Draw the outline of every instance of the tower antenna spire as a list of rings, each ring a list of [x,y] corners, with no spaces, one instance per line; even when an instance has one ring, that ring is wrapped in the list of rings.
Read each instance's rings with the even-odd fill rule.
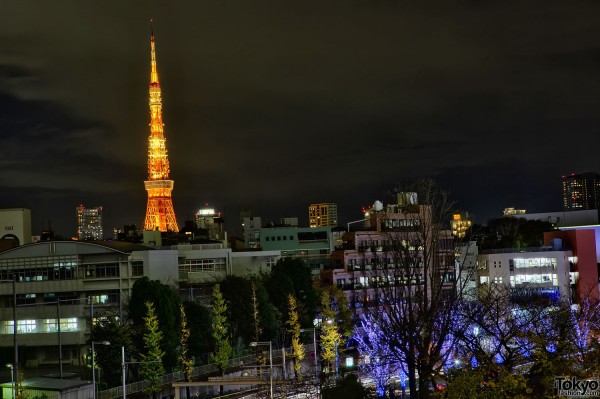
[[[150,19],[150,29],[151,37],[150,35],[151,49],[151,70],[150,83],[153,84],[158,84],[159,81],[158,76],[156,59],[155,42],[153,28],[153,21],[154,20]]]

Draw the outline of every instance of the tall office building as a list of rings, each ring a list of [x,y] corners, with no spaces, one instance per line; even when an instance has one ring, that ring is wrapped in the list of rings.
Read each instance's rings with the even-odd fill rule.
[[[318,204],[311,204],[309,207],[309,227],[337,227],[338,223],[337,206],[335,203],[320,203]]]
[[[87,208],[82,204],[76,208],[77,214],[78,236],[79,240],[103,240],[102,214],[102,207]]]
[[[148,151],[148,180],[144,182],[148,197],[147,209],[144,224],[144,230],[158,230],[162,232],[171,231],[179,232],[179,230],[174,211],[171,195],[174,185],[174,181],[169,179],[169,164],[163,127],[161,90],[157,70],[154,35],[152,30],[151,35],[151,73],[149,89],[150,123],[150,131]]]
[[[563,199],[564,210],[569,211],[598,209],[600,202],[600,175],[596,173],[582,173],[578,174],[573,174],[562,177]]]

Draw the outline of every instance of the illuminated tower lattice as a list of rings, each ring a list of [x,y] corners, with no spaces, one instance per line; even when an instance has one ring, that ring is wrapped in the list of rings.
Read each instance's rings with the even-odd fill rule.
[[[150,130],[148,153],[148,180],[144,182],[148,197],[147,209],[144,224],[144,230],[179,231],[173,207],[171,195],[174,185],[174,181],[169,179],[169,165],[163,128],[161,90],[157,71],[154,36],[152,31],[151,36],[151,72],[149,88]]]

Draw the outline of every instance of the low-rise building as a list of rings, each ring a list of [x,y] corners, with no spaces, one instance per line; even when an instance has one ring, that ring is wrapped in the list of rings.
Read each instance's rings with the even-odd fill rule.
[[[260,230],[260,247],[266,251],[280,251],[282,257],[295,258],[301,258],[308,264],[316,275],[321,270],[328,268],[331,262],[331,254],[334,248],[334,238],[331,227],[318,227],[312,228],[290,227],[267,227]]]
[[[482,251],[477,257],[478,261],[478,286],[494,285],[502,286],[514,294],[531,294],[548,296],[552,299],[569,298],[571,293],[570,282],[570,266],[574,256],[570,249],[548,247],[500,249]]]
[[[14,310],[17,315],[17,341],[22,356],[20,363],[27,367],[57,366],[61,357],[64,368],[81,367],[91,329],[92,319],[97,319],[107,312],[125,317],[123,305],[129,296],[135,282],[143,277],[177,286],[187,299],[195,299],[205,294],[214,283],[230,274],[242,275],[264,271],[268,272],[281,256],[279,251],[258,251],[235,253],[221,244],[194,244],[176,245],[164,248],[154,248],[126,242],[60,241],[46,241],[22,246],[0,253],[0,315],[0,348],[14,348]],[[58,341],[62,349],[59,356]]]
[[[526,293],[546,295],[553,299],[560,299],[571,300],[577,303],[588,298],[595,301],[599,298],[598,281],[598,265],[600,258],[598,251],[598,230],[593,226],[553,231],[544,233],[544,242],[545,246],[532,248],[511,248],[482,251],[478,256],[478,285],[498,284],[505,287],[515,293]]]

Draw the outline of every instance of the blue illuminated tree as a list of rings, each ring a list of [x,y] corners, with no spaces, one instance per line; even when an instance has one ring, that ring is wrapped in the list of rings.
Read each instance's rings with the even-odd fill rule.
[[[431,180],[425,179],[406,185],[397,191],[402,199],[394,209],[381,211],[374,216],[384,231],[377,239],[379,245],[372,245],[364,266],[366,287],[362,296],[364,320],[368,325],[376,325],[381,331],[380,339],[388,349],[391,362],[404,366],[412,397],[425,399],[430,397],[429,387],[441,376],[449,361],[455,357],[458,325],[457,310],[471,272],[463,268],[464,262],[455,262],[455,240],[445,227],[452,214],[453,205],[447,194]]]
[[[382,335],[382,330],[376,321],[370,318],[362,317],[353,337],[358,344],[358,349],[362,359],[359,367],[365,374],[372,378],[376,385],[376,390],[378,397],[384,397],[386,390],[391,379],[399,368],[392,358],[388,342]]]

